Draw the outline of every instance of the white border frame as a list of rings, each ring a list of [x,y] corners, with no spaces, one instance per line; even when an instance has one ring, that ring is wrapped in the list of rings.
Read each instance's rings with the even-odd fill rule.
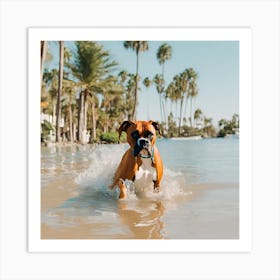
[[[167,27],[161,28],[116,28],[29,28],[29,35],[29,110],[29,247],[29,252],[249,252],[252,247],[252,158],[252,149],[248,149],[252,142],[252,67],[251,28],[171,28]],[[40,239],[41,226],[40,221],[40,123],[40,74],[40,41],[77,40],[115,41],[134,40],[140,39],[149,41],[153,40],[176,41],[239,41],[239,77],[240,117],[240,183],[239,187],[240,199],[240,213],[239,217],[240,223],[240,238],[236,240],[112,240],[50,240]]]
[[[0,172],[0,279],[51,280],[65,279],[69,280],[116,279],[126,280],[137,279],[150,279],[233,280],[273,280],[280,279],[280,244],[279,139],[280,87],[279,83],[280,69],[279,58],[280,42],[280,4],[278,0],[162,0],[131,0],[127,1],[115,0],[90,1],[73,0],[61,1],[40,0],[36,1],[24,0],[0,0],[0,21],[0,72],[1,78],[0,89],[0,127],[1,131]],[[30,254],[27,250],[27,140],[27,58],[27,28],[33,26],[63,26],[69,26],[166,26],[198,26],[237,27],[248,26],[252,28],[253,38],[253,137],[254,141],[253,152],[253,244],[251,253],[191,254],[89,254],[82,253],[70,254]],[[18,71],[16,81],[14,75],[15,65]],[[20,131],[14,129],[14,123]],[[263,133],[264,126],[268,134]],[[22,136],[19,141],[19,131]]]

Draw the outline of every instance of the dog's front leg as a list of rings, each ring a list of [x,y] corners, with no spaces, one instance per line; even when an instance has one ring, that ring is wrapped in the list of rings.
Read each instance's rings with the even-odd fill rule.
[[[120,190],[119,199],[125,199],[127,196],[127,189],[125,183],[125,181],[124,180],[120,178],[118,183],[119,189]]]
[[[153,180],[154,186],[154,192],[159,192],[160,188],[160,184],[158,180]]]

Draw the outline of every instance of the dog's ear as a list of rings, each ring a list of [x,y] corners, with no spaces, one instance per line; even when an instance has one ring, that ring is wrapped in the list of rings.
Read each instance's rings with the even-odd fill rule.
[[[150,120],[149,122],[153,125],[156,131],[158,131],[159,134],[162,135],[162,131],[159,124],[157,122]]]
[[[132,121],[124,121],[120,126],[118,130],[119,136],[119,140],[123,131],[124,131],[126,132],[129,126],[135,123]]]

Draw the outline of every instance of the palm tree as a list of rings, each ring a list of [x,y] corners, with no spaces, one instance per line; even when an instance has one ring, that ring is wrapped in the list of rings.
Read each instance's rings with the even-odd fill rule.
[[[77,89],[75,82],[70,79],[69,76],[71,70],[71,66],[72,66],[70,62],[72,55],[71,51],[67,48],[65,46],[64,51],[64,75],[63,73],[64,78],[63,91],[65,96],[63,102],[64,102],[65,112],[64,111],[65,117],[65,125],[68,125],[66,131],[69,131],[69,140],[72,144],[76,139],[75,135],[76,129],[76,123],[74,118],[75,112],[76,103],[75,96]]]
[[[77,51],[75,59],[75,63],[72,67],[72,71],[75,76],[79,81],[80,89],[79,105],[78,122],[78,140],[82,143],[86,143],[87,121],[88,106],[91,105],[92,119],[92,138],[96,138],[96,116],[97,118],[96,105],[97,100],[96,95],[97,93],[102,92],[102,88],[104,84],[103,78],[117,63],[111,60],[108,52],[104,50],[102,45],[92,41],[78,41],[76,43]]]
[[[166,60],[167,60],[171,59],[172,55],[172,50],[171,46],[166,43],[165,43],[159,47],[157,53],[157,58],[160,65],[162,65],[162,77],[164,80],[164,68]],[[166,106],[167,96],[165,95],[165,101],[164,103],[162,99],[163,105],[162,103],[162,108],[164,112],[164,115],[167,116],[167,110]],[[166,124],[167,123],[167,119],[165,119]]]
[[[143,80],[144,87],[145,86],[147,89],[152,85],[153,81],[147,77]],[[150,119],[149,114],[149,103],[148,101],[147,108],[147,117],[148,121]]]
[[[192,127],[192,99],[198,95],[198,90],[196,82],[198,77],[198,73],[192,68],[188,68],[183,72],[185,76],[185,90],[186,90],[184,94],[185,102],[185,114],[183,115],[187,116],[187,106],[188,100],[190,97],[190,117],[189,119]]]
[[[159,95],[160,110],[161,116],[161,121],[162,123],[164,119],[163,118],[162,101],[162,99],[161,98],[164,91],[165,82],[162,76],[163,75],[157,74],[156,75],[153,80],[154,84],[155,83],[157,91]]]
[[[178,101],[176,99],[176,90],[174,81],[172,81],[168,86],[166,90],[166,97],[170,99],[171,103],[170,111],[172,114],[173,116],[173,106],[174,102]]]
[[[208,126],[212,125],[212,118],[210,118],[204,117],[203,122],[204,120],[204,128],[208,127]]]
[[[50,71],[45,70],[43,74],[43,84],[45,88],[46,93],[42,92],[41,99],[44,99],[48,104],[47,108],[48,114],[52,114],[52,124],[55,125],[55,115],[56,101],[58,85],[58,71],[57,69],[53,69]]]
[[[133,97],[135,93],[135,89],[136,85],[135,76],[134,74],[129,74],[128,76],[129,78],[126,87],[126,100],[125,109],[127,117],[127,119],[131,120],[133,115],[133,110],[135,103],[133,99]]]
[[[167,60],[171,59],[172,55],[172,50],[171,46],[165,43],[164,44],[160,46],[157,52],[157,58],[160,65],[162,65],[162,75],[164,78],[164,65],[166,61]]]
[[[138,102],[138,90],[139,72],[139,53],[142,52],[147,51],[148,49],[148,42],[146,41],[125,41],[124,43],[124,47],[127,49],[131,49],[135,50],[136,54],[136,68],[135,81],[134,104],[132,115],[132,119],[135,120],[136,118],[136,109]]]
[[[200,109],[196,109],[196,111],[194,113],[194,118],[196,125],[197,128],[197,124],[198,120],[200,120],[202,115],[202,111]]]
[[[154,82],[147,77],[143,80],[144,87],[145,86],[147,88],[149,88],[152,84]]]
[[[212,118],[208,118],[204,116],[204,128],[203,126],[204,137],[215,137],[216,135],[216,130],[213,125],[212,122]]]
[[[73,81],[69,80],[64,80],[64,97],[63,101],[65,110],[64,114],[65,116],[65,125],[68,125],[67,131],[69,131],[69,139],[72,144],[76,139],[75,136],[75,130],[76,132],[75,126],[75,122],[74,118],[75,112],[76,102],[75,98],[76,90],[75,84]]]
[[[190,99],[190,119],[191,127],[193,126],[192,119],[192,102],[193,98],[197,96],[198,94],[198,90],[197,85],[195,80],[194,80],[190,82],[189,89],[189,94],[188,92]]]
[[[234,129],[238,129],[239,127],[239,115],[238,114],[234,114],[232,117],[232,122],[231,120]]]
[[[58,87],[57,97],[56,112],[56,142],[61,142],[60,131],[61,110],[61,97],[62,93],[63,75],[64,57],[64,41],[59,41],[59,68]]]
[[[46,41],[42,41],[40,42],[41,58],[41,85],[43,81],[43,71],[45,58],[47,43]]]
[[[178,134],[180,137],[181,133],[182,113],[183,104],[184,100],[184,96],[186,91],[185,74],[186,73],[182,73],[180,74],[175,76],[173,79],[175,90],[176,101],[180,101],[180,114],[179,119]]]
[[[116,106],[118,102],[120,95],[122,95],[124,91],[124,89],[122,85],[118,83],[118,78],[115,76],[110,75],[103,81],[103,85],[101,89],[102,93],[102,97],[103,97],[101,105],[101,109],[103,113],[103,130],[106,134],[109,130],[109,127],[112,127],[114,124],[114,120],[117,119],[120,112]]]
[[[128,76],[128,75],[127,71],[124,70],[122,71],[117,75],[121,78],[121,82],[124,83],[126,80]]]
[[[196,82],[198,77],[198,73],[192,68],[188,68],[184,71],[186,74],[186,79],[187,85],[185,97],[186,101],[185,111],[185,115],[186,117],[187,101],[189,97],[190,99],[190,123],[192,128],[192,99],[198,95],[198,90]]]

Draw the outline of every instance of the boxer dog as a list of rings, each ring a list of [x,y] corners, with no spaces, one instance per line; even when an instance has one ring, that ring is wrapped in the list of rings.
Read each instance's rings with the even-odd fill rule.
[[[123,199],[127,197],[127,189],[125,183],[126,179],[134,182],[135,190],[139,187],[145,188],[153,185],[154,191],[158,192],[160,187],[160,182],[163,175],[163,163],[159,151],[155,145],[156,139],[156,130],[161,134],[158,123],[153,121],[124,121],[119,128],[119,139],[123,131],[125,131],[127,135],[127,141],[130,147],[124,154],[116,171],[111,189],[118,185],[120,191],[119,198]]]

